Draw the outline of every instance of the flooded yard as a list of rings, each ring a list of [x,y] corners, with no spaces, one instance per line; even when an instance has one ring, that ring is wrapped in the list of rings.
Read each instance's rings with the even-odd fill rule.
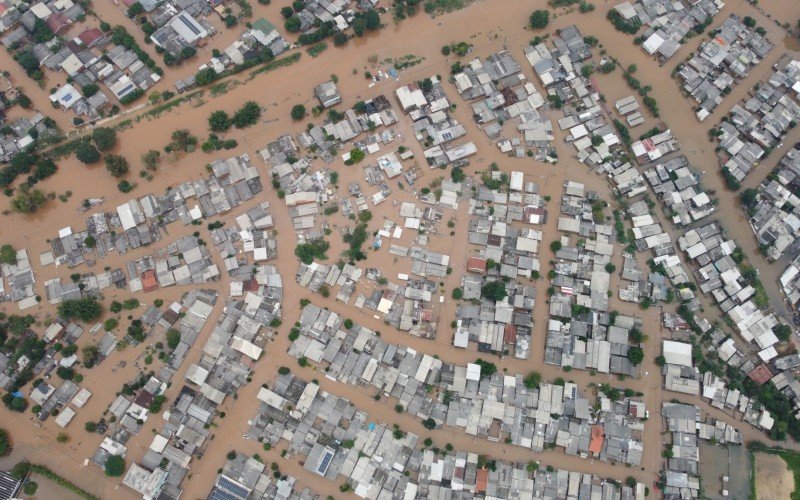
[[[751,470],[750,461],[750,455],[745,446],[720,446],[704,442],[700,446],[700,475],[705,496],[710,499],[721,499],[726,498],[738,500],[748,500],[750,493]],[[723,494],[723,476],[728,476],[727,486],[728,494],[727,498]]]

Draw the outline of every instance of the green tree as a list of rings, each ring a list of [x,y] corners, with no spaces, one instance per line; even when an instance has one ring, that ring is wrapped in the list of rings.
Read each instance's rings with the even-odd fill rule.
[[[107,151],[113,148],[117,141],[116,131],[112,128],[98,127],[92,131],[92,139],[100,151]]]
[[[0,457],[5,456],[9,454],[11,450],[11,443],[10,438],[8,432],[4,429],[0,429]]]
[[[247,101],[233,116],[231,122],[238,128],[243,128],[251,126],[258,122],[261,116],[261,109],[255,101]]]
[[[195,81],[198,86],[204,86],[208,85],[213,82],[217,78],[217,74],[214,69],[209,67],[209,68],[202,69],[195,74]]]
[[[284,24],[285,29],[289,32],[294,33],[299,32],[301,27],[301,23],[300,19],[297,15],[293,15],[287,19]]]
[[[168,347],[173,350],[179,345],[181,338],[181,334],[178,330],[174,329],[169,329],[166,334],[166,338]]]
[[[113,477],[117,477],[121,476],[124,472],[125,468],[125,462],[123,457],[119,455],[112,455],[108,457],[104,465],[105,473],[108,476]]]
[[[84,97],[88,98],[96,94],[100,89],[98,85],[94,83],[89,83],[81,87],[81,91]]]
[[[534,29],[542,29],[546,27],[549,23],[549,12],[546,10],[542,10],[540,9],[533,12],[530,17],[530,26]]]
[[[481,370],[480,375],[480,379],[488,378],[497,372],[497,367],[494,363],[488,362],[478,358],[475,362],[475,364],[479,365]]]
[[[9,244],[5,244],[0,247],[0,263],[15,265],[17,262],[16,254],[16,250]]]
[[[629,347],[628,352],[628,357],[630,361],[633,365],[639,365],[644,358],[644,353],[642,349],[638,347]]]
[[[161,159],[160,152],[156,150],[151,149],[142,155],[141,159],[144,166],[149,170],[156,170],[159,163]]]
[[[43,191],[36,189],[30,189],[28,186],[20,189],[16,196],[12,200],[11,205],[14,210],[23,213],[30,213],[34,212],[47,201],[47,198]]]
[[[30,472],[31,468],[31,464],[26,461],[21,461],[14,465],[11,471],[11,475],[15,478],[20,480],[25,478]]]
[[[209,127],[212,131],[217,132],[225,132],[230,128],[231,124],[230,118],[226,111],[218,110],[211,113],[208,119]]]
[[[85,297],[87,298],[67,300],[62,302],[58,305],[58,314],[65,319],[77,319],[86,322],[96,319],[102,314],[102,306],[94,297]]]
[[[783,324],[779,324],[773,328],[773,332],[780,341],[786,341],[790,339],[792,331],[791,327],[787,325]]]
[[[88,141],[80,141],[76,147],[75,151],[76,157],[78,160],[85,164],[90,164],[95,163],[100,160],[101,155],[97,148]]]
[[[507,295],[507,291],[504,283],[500,281],[494,280],[485,283],[481,288],[481,297],[492,300],[496,302],[504,299]]]
[[[110,172],[113,177],[120,177],[124,175],[128,172],[129,168],[127,160],[121,155],[110,154],[105,156],[104,162],[107,170]]]
[[[534,389],[539,387],[541,380],[541,376],[538,372],[532,371],[525,376],[524,381],[525,386],[529,389]]]
[[[53,175],[57,172],[57,166],[53,160],[49,158],[38,158],[36,165],[36,169],[34,175],[35,178],[41,180]]]
[[[358,148],[353,148],[350,153],[350,160],[352,164],[358,163],[364,159],[366,155],[366,154],[362,149]]]
[[[293,106],[291,110],[291,118],[297,121],[302,120],[306,115],[306,110],[305,106],[301,104],[296,104],[298,105]]]
[[[752,188],[748,188],[743,190],[740,196],[741,200],[743,206],[749,210],[754,209],[757,203],[758,193],[756,189]]]

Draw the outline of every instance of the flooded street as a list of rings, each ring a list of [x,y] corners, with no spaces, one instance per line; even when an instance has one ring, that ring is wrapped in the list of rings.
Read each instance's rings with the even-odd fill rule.
[[[440,47],[463,40],[475,46],[464,62],[508,47],[530,81],[542,92],[522,49],[536,34],[525,27],[530,12],[545,1],[480,0],[464,10],[432,19],[422,13],[397,25],[384,15],[385,29],[339,48],[332,45],[316,59],[304,53],[297,64],[251,78],[248,71],[227,79],[235,89],[213,98],[208,88],[203,95],[153,119],[130,114],[132,126],[120,132],[115,153],[125,155],[132,167],[127,179],[138,184],[133,193],[122,194],[101,162],[88,168],[73,158],[60,161],[58,174],[38,184],[37,188],[58,194],[73,193],[67,204],[54,200],[32,216],[6,215],[0,230],[0,241],[28,251],[41,295],[46,279],[93,270],[83,266],[74,269],[39,266],[39,254],[50,249],[49,241],[62,227],[84,228],[86,215],[74,211],[86,197],[107,197],[100,209],[108,212],[131,197],[164,192],[168,187],[207,175],[206,166],[211,160],[247,153],[260,173],[265,193],[221,217],[226,222],[268,199],[278,235],[278,265],[284,285],[283,326],[260,360],[253,363],[253,381],[218,408],[228,416],[215,419],[214,435],[201,460],[195,459],[183,485],[185,499],[205,498],[229,450],[258,454],[322,495],[355,496],[338,492],[338,482],[323,481],[300,466],[303,457],[281,458],[281,445],[265,452],[259,443],[241,439],[257,410],[260,384],[273,381],[278,367],[287,366],[306,380],[318,379],[323,390],[347,397],[375,422],[398,423],[403,429],[433,439],[437,446],[452,443],[456,450],[487,452],[486,442],[450,428],[427,431],[414,416],[394,412],[394,401],[375,401],[369,388],[355,388],[331,381],[310,367],[302,368],[287,353],[289,328],[299,317],[302,297],[380,333],[383,339],[462,365],[487,355],[451,347],[456,304],[450,294],[460,283],[466,260],[479,250],[467,243],[468,196],[461,197],[458,211],[446,209],[437,235],[430,235],[428,249],[450,255],[453,271],[442,283],[444,302],[433,305],[438,324],[436,340],[421,339],[395,330],[365,311],[310,292],[296,283],[295,231],[284,202],[269,185],[269,173],[256,152],[281,134],[296,134],[322,117],[295,122],[288,116],[294,104],[316,105],[312,88],[336,74],[343,101],[340,110],[352,107],[355,102],[382,94],[394,102],[393,92],[398,86],[440,74],[450,101],[458,105],[454,113],[479,151],[464,172],[476,178],[495,161],[503,172],[522,171],[551,199],[538,257],[545,275],[554,256],[548,245],[560,236],[556,223],[564,180],[579,181],[611,202],[609,184],[574,159],[574,149],[559,130],[554,132],[559,161],[554,165],[504,155],[475,125],[470,108],[447,80],[454,58],[441,55]],[[758,81],[766,76],[783,51],[785,32],[744,1],[728,3],[712,26],[718,25],[731,13],[755,16],[772,40],[782,41],[704,123],[696,122],[691,103],[682,96],[676,82],[666,80],[672,68],[693,51],[704,37],[691,38],[663,68],[604,18],[612,3],[599,4],[593,13],[558,15],[548,27],[548,33],[576,23],[584,36],[591,35],[624,66],[636,64],[641,82],[652,85],[663,116],[650,117],[630,134],[637,137],[660,121],[666,122],[694,167],[704,171],[703,184],[720,199],[715,216],[752,260],[776,309],[781,302],[776,280],[784,267],[764,263],[735,195],[725,191],[713,145],[707,141],[707,130]],[[650,485],[661,467],[662,425],[659,413],[661,401],[674,398],[700,405],[709,415],[737,426],[745,439],[764,439],[763,434],[695,398],[662,392],[661,374],[654,360],[661,350],[660,308],[645,309],[612,298],[612,309],[642,318],[648,336],[641,378],[624,380],[574,371],[566,375],[560,368],[544,364],[548,280],[538,280],[530,359],[491,358],[510,374],[537,370],[548,380],[564,375],[589,393],[589,384],[607,383],[641,392],[652,416],[644,429],[645,450],[641,470],[565,455],[560,449],[538,453],[511,445],[491,444],[492,457],[523,462],[533,459],[562,468],[623,480],[629,474]],[[83,466],[103,438],[84,432],[84,423],[98,420],[123,384],[147,369],[158,370],[160,360],[147,368],[142,361],[146,347],[162,339],[149,337],[144,344],[115,352],[98,367],[80,372],[93,395],[66,430],[72,439],[64,445],[54,442],[59,429],[50,418],[40,427],[30,412],[19,414],[0,409],[2,424],[14,436],[15,452],[0,462],[3,469],[24,457],[50,467],[102,498],[135,498],[139,497],[93,465]],[[238,147],[229,151],[172,155],[162,153],[173,130],[187,128],[202,141],[208,137],[207,116],[218,108],[233,113],[246,100],[255,100],[265,111],[258,125],[223,135],[238,141]],[[181,389],[187,368],[202,357],[202,350],[227,301],[230,279],[201,286],[220,292],[214,311],[166,393],[170,404]],[[403,146],[415,152],[421,175],[414,187],[420,189],[451,170],[430,170],[406,116],[393,126],[399,136],[388,148]],[[208,240],[207,227],[172,224],[162,242],[121,255],[113,253],[96,266],[114,268],[167,246],[172,241],[198,230]],[[402,191],[392,182],[393,195],[371,211],[370,233],[383,227],[384,219],[400,223],[399,202],[416,200],[409,186]],[[387,243],[378,251],[369,250],[360,268],[378,267],[390,281],[411,269],[410,259],[390,256]],[[16,79],[37,108],[54,118],[63,130],[71,130],[71,118],[50,106],[47,91],[31,80]],[[421,58],[423,62],[371,87],[363,72],[389,68],[376,62],[407,55]],[[111,25],[123,23],[160,66],[162,59],[112,1],[105,1],[92,6]],[[128,442],[127,464],[140,460],[163,421],[160,415],[152,415],[139,433]],[[104,295],[104,303],[136,296],[143,304],[137,318],[154,299],[178,300],[190,287],[172,287],[143,295],[115,289]],[[363,166],[375,162],[376,154],[349,168],[339,158],[329,166],[339,172],[339,197],[346,197],[349,181],[363,182]],[[335,263],[344,247],[340,230],[353,224],[339,213],[326,218],[332,230],[327,264]],[[598,88],[610,102],[630,94],[618,71],[597,77]],[[141,154],[151,149],[161,150],[164,160],[151,181],[138,177]],[[790,0],[764,2],[769,15],[797,20],[800,5]],[[174,82],[196,71],[196,64],[167,69],[159,90],[173,90]],[[222,49],[241,32],[237,29],[221,32],[197,56],[206,61],[212,47]],[[781,157],[779,149],[745,180],[744,186],[755,186]],[[254,19],[262,16],[279,25],[281,3],[264,6],[253,2]],[[28,311],[42,321],[55,315],[55,308],[45,302]],[[395,243],[410,247],[419,234],[407,228]],[[705,298],[705,316],[717,318],[718,309]],[[370,292],[371,281],[361,280],[354,295]],[[0,67],[16,64],[5,51],[0,51]],[[616,245],[612,263],[622,269],[621,246]],[[117,337],[122,338],[128,321],[122,313]],[[223,269],[221,256],[211,250],[212,261]],[[86,333],[79,345],[100,340]],[[617,291],[620,276],[613,275],[610,290]],[[785,142],[800,141],[800,127]],[[18,313],[16,305],[5,304],[3,312]],[[638,254],[641,266],[650,255]],[[456,228],[444,227],[452,217]],[[674,240],[681,231],[669,230]]]

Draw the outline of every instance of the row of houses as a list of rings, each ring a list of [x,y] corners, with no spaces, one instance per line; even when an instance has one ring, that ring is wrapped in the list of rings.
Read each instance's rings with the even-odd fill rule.
[[[558,128],[567,135],[566,140],[574,146],[579,161],[590,166],[597,166],[604,163],[618,152],[622,152],[622,144],[613,126],[606,118],[599,94],[592,89],[589,80],[582,75],[579,68],[580,63],[592,55],[576,28],[570,27],[560,33],[565,39],[560,36],[554,37],[554,47],[550,49],[544,41],[534,45],[525,47],[526,58],[547,92],[547,99],[551,106],[563,111],[564,116],[558,120]]]
[[[555,252],[556,259],[552,273],[548,323],[545,347],[545,363],[577,369],[634,376],[638,374],[638,361],[632,362],[628,355],[640,349],[628,343],[633,329],[641,329],[641,320],[631,317],[610,313],[610,264],[613,251],[613,226],[604,224],[602,214],[606,203],[596,193],[588,191],[579,183],[565,180],[557,229],[565,234],[550,246]]]
[[[44,141],[58,137],[59,133],[58,127],[53,120],[37,111],[30,117],[24,116],[11,121],[7,121],[6,112],[10,107],[12,98],[15,102],[19,97],[19,91],[14,88],[4,92],[0,92],[0,163],[8,163],[19,153],[33,146],[37,140]]]
[[[162,413],[163,405],[166,401],[164,394],[186,357],[191,346],[199,335],[210,315],[217,300],[217,291],[194,288],[185,294],[179,303],[172,303],[164,311],[150,305],[141,320],[149,338],[162,338],[170,329],[180,333],[180,341],[159,371],[140,374],[137,378],[124,386],[114,401],[110,403],[106,416],[97,423],[98,432],[106,433],[91,459],[101,469],[112,455],[126,456],[128,452],[127,442],[141,431],[143,424],[153,415]],[[132,463],[123,479],[123,484],[142,494],[144,498],[155,498],[162,494],[167,498],[178,498],[181,492],[180,485],[188,473],[192,456],[201,451],[210,434],[207,425],[210,421],[208,403],[197,394],[181,389],[177,399],[164,414],[164,423],[156,433],[140,463]]]
[[[248,432],[248,437],[276,445],[284,439],[288,441],[287,456],[302,456],[305,470],[334,481],[343,476],[356,495],[362,498],[403,495],[407,498],[423,497],[428,498],[464,494],[503,498],[548,498],[557,499],[596,495],[612,499],[644,497],[644,485],[621,486],[615,481],[605,481],[589,475],[542,467],[529,467],[478,454],[454,450],[440,454],[430,449],[420,449],[421,438],[417,435],[372,422],[366,412],[355,407],[348,400],[320,390],[318,386],[288,374],[278,376],[272,385],[259,391],[260,408]],[[249,493],[246,486],[236,498],[243,498]]]
[[[109,252],[117,251],[121,256],[131,249],[149,245],[160,240],[165,226],[178,220],[185,225],[200,223],[201,219],[221,215],[252,199],[263,190],[259,175],[247,154],[224,160],[217,159],[210,163],[210,177],[185,182],[161,195],[150,194],[130,200],[116,207],[115,212],[96,212],[86,219],[86,230],[76,232],[69,226],[60,230],[58,236],[51,239],[52,257],[57,265],[65,264],[73,267],[95,258],[104,259]]]
[[[700,184],[701,176],[691,164],[686,156],[681,154],[659,162],[644,170],[643,174],[654,193],[675,226],[687,226],[713,214],[716,210],[716,205]]]
[[[691,343],[664,339],[662,343],[662,354],[664,363],[661,370],[664,377],[664,388],[669,391],[699,396],[708,401],[711,406],[738,416],[755,427],[769,431],[775,422],[769,411],[759,405],[753,399],[746,396],[738,389],[730,388],[724,379],[710,371],[700,372],[694,364],[694,356],[699,348],[695,348]],[[735,349],[733,338],[727,337],[725,341],[718,345],[715,350],[722,361],[735,368],[739,367],[735,355],[741,360],[741,354]],[[715,333],[722,336],[718,329]]]
[[[219,52],[219,55],[212,56],[208,62],[200,66],[199,71],[211,67],[217,75],[233,67],[245,65],[255,60],[263,60],[278,56],[289,49],[289,45],[274,25],[262,17],[247,25],[249,26],[239,37]],[[177,92],[181,92],[195,85],[195,73],[184,79],[177,80],[175,84]],[[180,54],[180,43],[173,45],[173,50],[179,49],[176,54]],[[214,28],[209,24],[205,23],[203,29]],[[167,38],[164,43],[171,44],[171,39]],[[152,37],[158,36],[157,31]],[[269,57],[264,57],[265,52]],[[207,2],[197,2],[205,4]]]
[[[725,96],[769,53],[773,45],[768,39],[745,25],[738,16],[732,14],[717,28],[710,33],[711,39],[702,42],[695,53],[685,62],[678,66],[677,77],[681,80],[683,91],[694,99],[698,104],[695,110],[698,120],[703,121],[722,101]]]
[[[693,263],[695,273],[700,289],[704,294],[712,296],[722,312],[730,319],[746,342],[755,342],[761,351],[759,354],[765,362],[778,355],[773,346],[779,341],[773,330],[780,324],[774,313],[761,310],[767,305],[763,290],[753,276],[756,271],[749,268],[744,272],[740,266],[742,259],[734,241],[726,238],[724,232],[716,223],[712,222],[688,231],[678,239],[678,246]]]
[[[2,297],[2,301],[16,302],[21,311],[35,306],[39,303],[34,286],[36,282],[34,271],[31,265],[28,254],[26,249],[21,249],[16,251],[15,263],[6,263],[0,264],[0,297]]]
[[[431,168],[444,167],[449,164],[456,166],[463,166],[468,162],[467,158],[478,152],[474,142],[459,140],[467,134],[464,125],[451,116],[450,112],[453,106],[449,100],[438,76],[432,76],[420,82],[413,82],[395,90],[395,96],[400,107],[411,119],[415,136],[422,146],[425,159]]]
[[[722,444],[742,444],[741,436],[737,430],[724,422],[711,420],[702,421],[700,410],[697,406],[679,403],[666,403],[662,404],[662,415],[671,438],[671,443],[668,448],[671,452],[662,478],[664,498],[670,500],[697,498],[702,495],[700,463],[700,441]]]
[[[762,181],[752,199],[743,199],[743,207],[749,217],[751,227],[762,251],[769,260],[778,260],[785,254],[792,258],[800,253],[800,207],[800,150],[796,144],[793,148],[789,149],[772,172]]]
[[[127,284],[127,279],[121,267],[96,274],[92,272],[81,273],[77,276],[71,276],[69,281],[64,281],[59,277],[52,278],[44,282],[45,299],[53,306],[67,300],[75,300],[84,297],[97,297],[104,290],[114,285],[117,289],[125,288]]]
[[[465,273],[461,281],[461,299],[456,311],[457,328],[452,342],[455,347],[467,348],[470,342],[476,343],[478,351],[527,359],[531,349],[533,313],[536,296],[534,280],[540,276],[541,268],[537,253],[542,239],[542,231],[533,227],[545,224],[547,216],[546,204],[536,183],[524,180],[523,172],[514,171],[508,176],[497,171],[490,171],[482,184],[473,191],[468,212],[471,217],[467,242],[478,247],[477,254],[467,259]],[[506,294],[501,298],[484,296],[483,286],[502,281]]]
[[[627,233],[638,252],[650,250],[652,254],[653,264],[650,274],[660,274],[670,281],[672,286],[678,287],[681,294],[681,300],[687,302],[694,297],[691,290],[684,285],[690,282],[690,278],[680,258],[677,254],[670,235],[662,226],[661,222],[653,215],[651,209],[646,200],[642,199],[628,205],[625,211],[627,217],[631,222],[632,229]]]
[[[280,475],[276,478],[273,471],[268,469],[265,463],[256,455],[249,457],[241,453],[236,453],[234,457],[228,459],[218,474],[213,487],[207,498],[211,500],[238,500],[259,499],[292,500],[317,500],[321,497],[308,487],[300,489],[296,478],[290,475]]]
[[[542,161],[553,157],[552,152],[553,129],[552,124],[545,112],[547,102],[531,82],[528,82],[519,65],[508,50],[489,55],[484,62],[477,58],[471,61],[453,76],[456,88],[461,96],[470,103],[473,117],[490,140],[496,144],[501,151],[515,157],[524,157],[528,151],[538,160]],[[509,122],[514,123],[518,136],[507,137],[503,126]],[[562,30],[562,36],[568,33],[577,33],[575,27]]]
[[[56,318],[44,331],[41,338],[34,330],[27,328],[17,336],[18,343],[8,342],[0,355],[0,388],[7,390],[11,389],[18,378],[25,379],[27,375],[41,378],[42,387],[38,389],[39,384],[31,389],[32,398],[35,393],[43,410],[37,413],[38,418],[45,420],[51,415],[57,415],[61,408],[67,405],[73,396],[81,390],[74,384],[65,386],[59,394],[59,398],[53,400],[45,409],[45,403],[58,389],[54,384],[44,382],[51,379],[51,374],[60,367],[71,368],[78,360],[76,347],[71,347],[85,332],[84,328],[75,323]],[[80,409],[82,403],[72,405]]]
[[[643,403],[631,400],[612,401],[603,397],[598,398],[599,410],[593,411],[589,400],[580,394],[575,384],[555,384],[543,383],[537,387],[526,386],[523,375],[489,373],[479,364],[453,365],[403,346],[386,343],[373,332],[359,325],[345,326],[345,320],[336,314],[309,304],[302,311],[298,329],[300,336],[289,349],[289,354],[324,366],[328,377],[350,385],[371,387],[388,398],[393,398],[409,413],[424,421],[459,429],[466,433],[494,442],[502,441],[541,452],[548,446],[563,447],[566,454],[634,465],[640,464],[642,453],[641,434],[645,412]]]
[[[231,278],[231,296],[241,296],[244,288],[255,276],[260,268],[258,263],[277,258],[277,241],[273,229],[274,225],[269,202],[266,201],[235,218],[236,226],[225,226],[222,221],[211,225],[211,240],[217,252],[221,256],[225,270]]]
[[[677,1],[667,0],[635,0],[622,2],[614,7],[614,11],[621,21],[636,28],[633,32],[638,31],[639,26],[646,26],[645,30],[637,39],[647,53],[655,56],[662,60],[668,60],[678,51],[687,38],[696,34],[702,34],[707,25],[711,23],[715,15],[723,8],[724,4],[721,0],[681,0]]]
[[[723,171],[740,181],[752,170],[774,149],[781,146],[783,138],[800,120],[800,106],[796,101],[800,84],[800,61],[783,59],[768,79],[757,84],[748,96],[733,107],[717,128],[712,130],[718,141],[720,152],[720,165]]]

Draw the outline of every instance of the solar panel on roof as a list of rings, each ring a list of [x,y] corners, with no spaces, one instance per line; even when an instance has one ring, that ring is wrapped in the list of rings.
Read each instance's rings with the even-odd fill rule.
[[[330,463],[333,457],[333,453],[327,450],[321,459],[316,471],[320,474],[325,474]]]
[[[217,487],[215,487],[209,495],[207,500],[239,500],[239,497],[236,496],[222,490]]]
[[[200,35],[200,30],[185,17],[186,16],[181,15],[180,17],[179,15],[179,20],[191,31],[196,35]]]
[[[245,498],[249,495],[249,491],[245,488],[231,481],[227,478],[223,476],[220,476],[217,483],[220,487],[224,488],[234,494],[241,498]]]

